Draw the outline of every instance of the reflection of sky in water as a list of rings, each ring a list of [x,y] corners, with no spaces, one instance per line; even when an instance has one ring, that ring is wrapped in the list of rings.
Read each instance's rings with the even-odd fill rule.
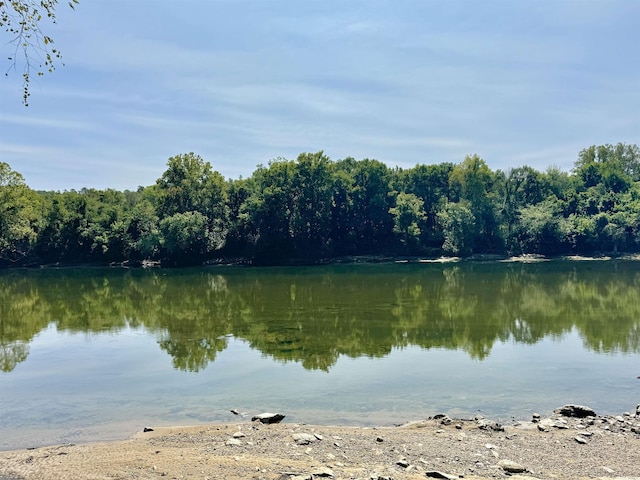
[[[544,414],[565,403],[580,403],[592,406],[599,413],[619,413],[634,408],[640,395],[639,354],[598,354],[583,347],[583,341],[575,331],[558,338],[547,338],[533,345],[520,344],[513,341],[495,342],[488,357],[481,361],[471,358],[466,352],[436,348],[427,350],[417,347],[397,348],[383,358],[341,356],[328,372],[304,369],[298,362],[282,363],[251,349],[245,341],[229,338],[227,347],[201,372],[191,373],[173,369],[172,357],[158,347],[159,334],[132,328],[98,334],[74,334],[60,332],[51,326],[33,339],[28,358],[9,373],[0,373],[0,425],[3,431],[0,449],[54,442],[125,437],[145,425],[176,424],[239,420],[228,412],[232,408],[253,413],[260,411],[282,411],[289,421],[312,423],[390,424],[413,420],[441,412],[459,416],[483,415],[508,420],[510,416],[527,419],[534,410]]]

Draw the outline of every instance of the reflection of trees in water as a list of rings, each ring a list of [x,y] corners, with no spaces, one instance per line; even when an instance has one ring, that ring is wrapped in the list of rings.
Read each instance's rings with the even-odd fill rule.
[[[0,370],[6,372],[12,371],[18,364],[26,359],[29,353],[29,345],[21,341],[17,341],[5,344],[0,342]]]
[[[560,337],[575,328],[582,336],[585,346],[598,352],[640,352],[640,273],[636,262],[612,262],[593,265],[553,263],[538,265],[508,265],[492,264],[373,266],[284,269],[175,270],[169,271],[72,269],[53,271],[8,272],[0,275],[0,366],[8,372],[28,356],[28,346],[33,337],[53,321],[59,330],[78,332],[118,331],[123,328],[142,326],[157,335],[159,346],[172,356],[175,369],[201,371],[226,348],[229,334],[246,340],[251,347],[281,362],[297,361],[308,369],[328,370],[341,355],[382,357],[393,349],[414,345],[426,348],[462,349],[475,359],[487,358],[496,340],[532,344],[548,336]]]
[[[8,272],[0,276],[0,369],[5,372],[13,370],[17,364],[25,360],[29,353],[29,343],[37,333],[46,328],[48,324],[45,313],[48,306],[42,301],[38,291],[37,286],[18,272]]]

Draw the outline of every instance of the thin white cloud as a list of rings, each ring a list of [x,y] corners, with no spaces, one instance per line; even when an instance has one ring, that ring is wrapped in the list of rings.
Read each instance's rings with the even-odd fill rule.
[[[38,127],[53,128],[67,130],[92,130],[91,126],[84,122],[50,117],[49,118],[35,117],[24,115],[0,115],[0,124],[4,123],[14,125],[18,125],[30,127]]]

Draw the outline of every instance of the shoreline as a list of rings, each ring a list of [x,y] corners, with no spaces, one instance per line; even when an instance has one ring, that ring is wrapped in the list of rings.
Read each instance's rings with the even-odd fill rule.
[[[640,479],[640,404],[635,411],[613,416],[598,416],[587,407],[571,405],[562,407],[547,417],[533,416],[531,420],[502,425],[479,416],[469,419],[455,419],[442,414],[392,427],[323,426],[282,422],[273,424],[249,421],[173,427],[148,427],[121,441],[60,445],[0,452],[0,480],[12,480],[75,478],[91,479],[124,478],[148,479],[169,478],[295,480],[323,478],[360,480],[438,478],[486,479],[491,478],[530,479]]]
[[[160,261],[145,261],[138,263],[122,262],[102,263],[68,263],[11,265],[0,268],[0,270],[9,270],[24,269],[29,270],[46,269],[101,268],[145,269],[185,269],[215,267],[239,267],[254,268],[277,267],[306,267],[336,265],[363,264],[433,264],[466,263],[535,263],[558,261],[580,262],[599,261],[640,261],[640,253],[604,253],[591,255],[568,255],[548,256],[537,254],[526,254],[515,256],[504,254],[475,254],[467,257],[447,256],[434,257],[418,256],[370,255],[335,257],[306,262],[298,259],[292,259],[288,262],[278,263],[253,263],[252,259],[242,258],[223,258],[211,259],[196,265],[171,265],[163,266]]]
[[[51,447],[61,445],[88,445],[102,443],[124,442],[135,437],[147,426],[153,426],[154,430],[173,429],[195,429],[215,425],[251,424],[251,415],[257,413],[254,408],[247,412],[236,409],[216,409],[216,414],[207,420],[200,420],[186,416],[166,418],[151,414],[95,423],[71,424],[63,428],[39,428],[27,425],[2,429],[6,439],[0,438],[0,453],[4,452]],[[313,425],[317,427],[366,429],[387,428],[398,428],[417,422],[416,418],[432,419],[436,416],[445,416],[461,421],[466,421],[478,417],[491,419],[495,423],[506,425],[526,424],[534,412],[544,418],[554,417],[554,406],[550,404],[543,406],[530,403],[527,408],[521,409],[517,413],[510,410],[495,409],[462,410],[458,408],[432,408],[421,416],[414,411],[390,412],[382,410],[363,413],[342,411],[313,410],[302,412],[294,408],[285,410],[286,417],[282,424]],[[615,418],[624,406],[619,404],[617,408],[605,408],[598,404],[597,411],[601,418]]]

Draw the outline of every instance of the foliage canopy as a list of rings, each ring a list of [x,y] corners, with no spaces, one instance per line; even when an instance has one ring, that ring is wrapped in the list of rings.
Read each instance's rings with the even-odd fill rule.
[[[640,252],[640,151],[636,145],[619,144],[588,147],[579,153],[571,174],[552,167],[543,173],[525,165],[505,171],[492,171],[481,157],[469,154],[460,164],[417,165],[410,169],[390,168],[378,160],[345,158],[334,162],[322,152],[302,153],[296,160],[276,159],[266,166],[260,165],[248,179],[227,180],[195,153],[177,155],[168,159],[167,167],[155,184],[134,192],[90,189],[60,192],[34,192],[7,163],[0,163],[0,265],[64,263],[97,263],[161,261],[168,265],[197,264],[229,259],[260,264],[316,263],[328,258],[350,255],[404,255],[543,254],[547,255]]]

